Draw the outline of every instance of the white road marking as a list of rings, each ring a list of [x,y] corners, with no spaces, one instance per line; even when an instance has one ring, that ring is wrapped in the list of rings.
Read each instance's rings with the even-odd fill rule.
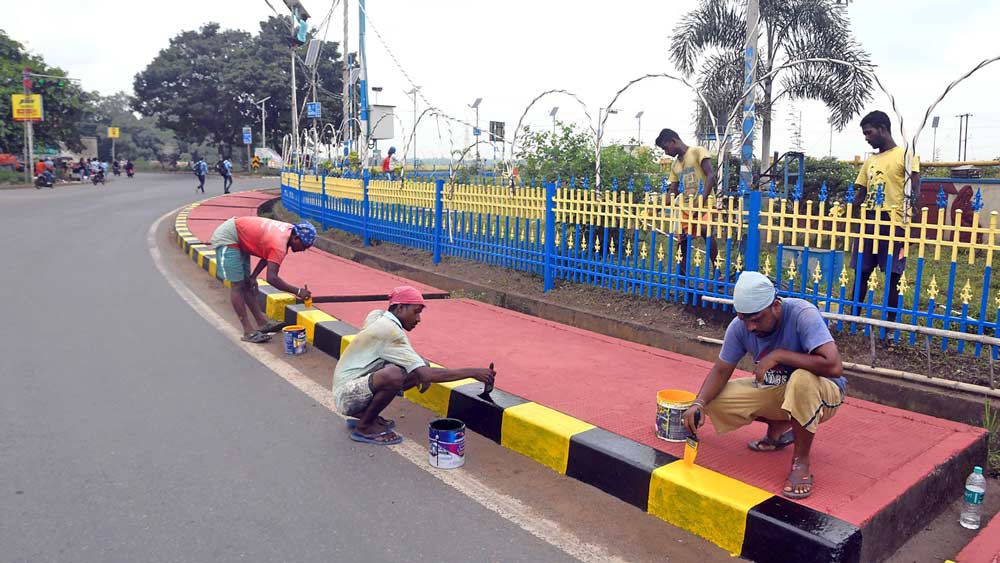
[[[409,439],[398,445],[373,447],[386,447],[484,507],[494,512],[529,533],[581,561],[623,563],[623,559],[611,555],[601,546],[586,542],[515,498],[497,491],[463,469],[435,470],[428,464],[427,451],[414,440]],[[242,333],[213,310],[179,279],[166,269],[155,236],[162,221],[178,212],[180,208],[163,215],[151,226],[147,234],[147,245],[154,263],[166,280],[189,305],[211,325],[251,356],[334,414],[342,418],[347,418],[336,412],[331,392],[309,378],[290,364],[268,352],[258,345],[240,341]]]

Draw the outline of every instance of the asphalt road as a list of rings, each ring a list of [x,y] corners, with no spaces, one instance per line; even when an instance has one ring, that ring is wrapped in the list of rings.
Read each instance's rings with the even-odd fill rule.
[[[568,556],[391,452],[352,447],[341,420],[249,356],[191,309],[157,271],[146,245],[147,230],[162,214],[198,198],[191,175],[139,175],[134,180],[118,179],[105,186],[0,191],[0,246],[5,264],[0,270],[4,316],[0,331],[0,558],[5,562],[228,561],[565,561]],[[208,182],[209,195],[221,193],[221,181],[215,176]],[[237,180],[236,190],[265,184]]]

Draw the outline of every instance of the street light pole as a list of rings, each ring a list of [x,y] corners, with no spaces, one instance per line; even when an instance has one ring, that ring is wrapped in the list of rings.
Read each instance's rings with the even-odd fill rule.
[[[261,148],[266,148],[266,134],[265,121],[266,117],[265,102],[271,98],[271,95],[261,100],[252,102],[255,105],[260,105],[261,115]]]
[[[555,137],[556,133],[556,114],[559,108],[560,107],[556,106],[551,109],[549,116],[550,115],[552,119],[553,131],[553,137]]]
[[[637,120],[638,124],[637,131],[637,144],[641,146],[642,143],[641,138],[641,119],[645,111],[640,111],[634,116]]]
[[[416,129],[415,129],[417,121],[417,92],[422,88],[419,86],[414,86],[410,91],[404,92],[408,95],[412,96],[413,106],[413,129],[411,134],[413,146],[413,160],[414,172],[416,172],[417,159],[416,140]]]
[[[478,174],[480,167],[479,132],[479,108],[482,98],[477,98],[469,107],[475,110],[476,114],[476,123],[474,132],[476,152],[476,165],[475,169]]]

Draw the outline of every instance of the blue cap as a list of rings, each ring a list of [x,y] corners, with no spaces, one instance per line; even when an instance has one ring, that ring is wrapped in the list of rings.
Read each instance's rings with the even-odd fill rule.
[[[396,148],[393,146],[391,146],[388,151],[391,154],[396,152]]]
[[[306,222],[302,222],[293,226],[292,232],[308,247],[313,245],[317,236],[317,232],[314,226],[310,223]]]

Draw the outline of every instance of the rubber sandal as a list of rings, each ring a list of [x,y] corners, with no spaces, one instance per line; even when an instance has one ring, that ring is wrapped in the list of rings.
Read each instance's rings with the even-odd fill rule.
[[[391,430],[387,430],[376,434],[366,435],[356,432],[351,432],[350,436],[351,440],[358,442],[382,446],[399,444],[403,441],[402,437],[396,434]],[[396,437],[385,440],[380,440],[377,438],[388,437],[390,434]]]
[[[747,444],[748,448],[754,451],[767,453],[781,450],[794,442],[794,434],[792,430],[788,430],[779,436],[778,440],[773,440],[766,436],[760,439],[752,441]],[[762,446],[770,446],[768,447],[760,447]]]
[[[240,339],[245,342],[256,343],[264,343],[268,342],[272,337],[259,331],[257,331],[247,335],[245,335]]]
[[[274,321],[267,323],[264,327],[259,330],[259,332],[264,333],[274,333],[279,331],[286,326],[286,323],[279,321]]]
[[[377,421],[385,426],[389,430],[393,430],[396,425],[395,421],[390,419],[386,419],[381,416],[377,417]],[[350,418],[346,420],[347,427],[351,430],[355,429],[359,421],[359,420],[354,418]]]
[[[813,475],[811,474],[807,477],[793,479],[791,472],[782,488],[782,494],[787,498],[798,500],[808,498],[811,494],[813,490]],[[802,485],[808,485],[810,490],[800,493],[794,491],[795,488]],[[797,465],[793,463],[792,472],[796,469]],[[785,489],[785,487],[791,488],[791,491]]]

